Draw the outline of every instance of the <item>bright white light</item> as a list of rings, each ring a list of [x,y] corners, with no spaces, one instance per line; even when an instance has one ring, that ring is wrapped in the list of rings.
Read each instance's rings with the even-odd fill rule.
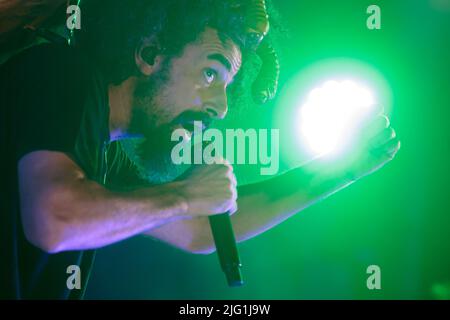
[[[320,87],[312,90],[308,96],[306,102],[301,106],[299,115],[300,119],[299,128],[302,141],[307,147],[310,153],[316,155],[331,154],[336,154],[345,150],[347,146],[351,143],[358,127],[373,108],[375,103],[374,98],[370,90],[352,81],[347,80],[345,81],[327,81]]]

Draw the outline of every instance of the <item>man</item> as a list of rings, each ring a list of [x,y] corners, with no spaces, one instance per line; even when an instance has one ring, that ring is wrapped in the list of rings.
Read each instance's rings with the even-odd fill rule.
[[[7,188],[3,194],[1,213],[2,237],[2,296],[10,298],[76,298],[82,296],[92,263],[95,249],[141,234],[147,235],[191,253],[211,253],[215,250],[207,216],[229,211],[238,241],[243,241],[265,231],[305,208],[379,168],[394,157],[399,147],[399,143],[385,116],[378,115],[370,126],[361,156],[332,178],[323,171],[314,175],[302,167],[260,183],[238,187],[229,163],[193,166],[186,171],[170,161],[171,132],[181,127],[192,133],[194,120],[201,120],[207,127],[212,121],[224,119],[228,110],[227,89],[245,62],[246,51],[239,36],[240,29],[233,11],[223,11],[219,1],[206,0],[192,1],[175,0],[162,3],[146,1],[109,1],[106,7],[92,0],[83,12],[84,23],[73,47],[46,44],[24,51],[2,67],[2,143],[9,148],[6,156]],[[66,285],[67,267],[73,265],[81,266],[83,289],[70,291]]]

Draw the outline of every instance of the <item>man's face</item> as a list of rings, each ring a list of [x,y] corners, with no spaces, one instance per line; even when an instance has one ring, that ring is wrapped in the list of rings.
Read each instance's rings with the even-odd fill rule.
[[[230,39],[222,40],[214,29],[208,28],[199,36],[197,41],[186,46],[180,56],[162,62],[162,67],[147,78],[138,80],[134,94],[132,116],[129,127],[129,132],[145,136],[145,141],[137,143],[129,140],[122,141],[125,152],[137,166],[141,177],[155,183],[162,183],[173,180],[185,169],[173,164],[170,157],[172,147],[178,142],[171,142],[171,135],[174,130],[180,128],[185,128],[190,136],[193,132],[193,121],[202,121],[205,130],[212,120],[223,119],[228,109],[226,90],[241,66],[242,55],[239,49]]]

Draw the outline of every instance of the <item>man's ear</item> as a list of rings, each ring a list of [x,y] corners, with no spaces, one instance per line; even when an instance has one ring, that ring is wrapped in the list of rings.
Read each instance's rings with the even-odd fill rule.
[[[160,54],[160,50],[157,46],[150,44],[143,43],[135,52],[135,59],[136,65],[139,70],[143,75],[148,76],[157,70],[160,65],[162,57]]]

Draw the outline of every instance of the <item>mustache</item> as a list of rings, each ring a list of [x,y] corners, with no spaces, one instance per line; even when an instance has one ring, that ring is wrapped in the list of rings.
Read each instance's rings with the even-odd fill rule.
[[[172,149],[174,142],[170,140],[174,125],[180,125],[188,130],[192,132],[194,129],[194,121],[202,121],[202,130],[206,130],[211,125],[212,119],[209,113],[201,111],[191,110],[187,110],[182,112],[171,121],[161,126],[142,126],[147,129],[143,131],[143,135],[146,139],[138,147],[140,155],[144,159],[152,153],[159,153],[164,154],[169,152]],[[143,117],[135,117],[141,121],[145,121],[146,117],[142,116]]]
[[[213,120],[209,114],[205,112],[199,111],[187,110],[178,115],[178,116],[171,121],[172,126],[173,125],[180,125],[193,124],[195,120],[196,121],[201,121],[204,126],[205,129],[208,128]]]

